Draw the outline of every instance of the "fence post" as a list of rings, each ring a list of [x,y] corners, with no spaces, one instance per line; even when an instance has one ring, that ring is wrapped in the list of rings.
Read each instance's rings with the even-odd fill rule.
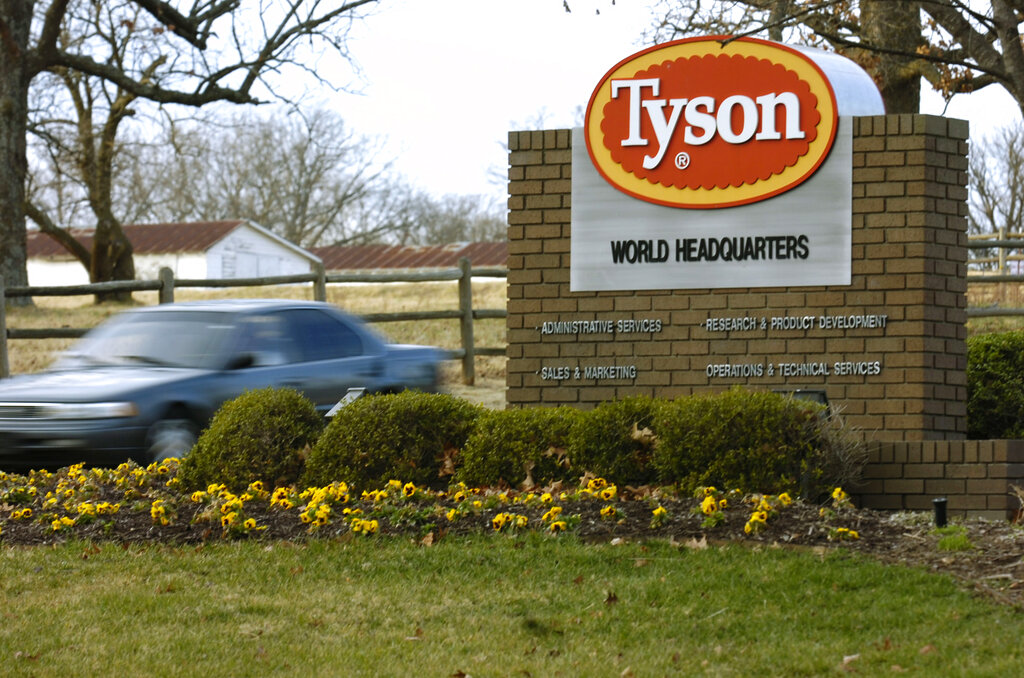
[[[1006,248],[1000,246],[998,249],[998,271],[1000,275],[1006,274]],[[999,226],[998,236],[999,240],[1006,240],[1006,231],[1005,226]]]
[[[326,272],[324,264],[321,262],[314,262],[314,272],[317,277],[314,283],[314,298],[316,301],[325,302],[327,301],[326,279]]]
[[[158,276],[161,286],[159,292],[159,304],[166,304],[174,302],[174,272],[168,267],[161,267]]]
[[[6,310],[6,300],[4,278],[0,275],[0,378],[5,378],[9,376],[9,365],[7,343]]]
[[[459,309],[462,313],[461,322],[461,336],[464,353],[462,361],[462,375],[464,384],[470,386],[475,384],[474,351],[471,264],[469,258],[463,257],[457,262],[461,273],[458,284],[459,290]]]

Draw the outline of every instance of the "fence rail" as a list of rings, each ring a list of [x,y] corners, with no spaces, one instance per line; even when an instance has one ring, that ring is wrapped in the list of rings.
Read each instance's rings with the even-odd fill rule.
[[[1009,274],[1007,263],[1024,261],[1024,255],[1007,254],[1015,250],[1024,250],[1024,233],[1009,232],[1002,228],[997,233],[968,235],[967,249],[971,251],[997,249],[997,256],[970,259],[968,264],[996,264],[996,272],[969,274],[967,279],[970,284],[1024,283],[1024,274]],[[996,317],[1024,317],[1024,308],[1001,308],[993,306],[969,308],[967,314],[969,318]]]
[[[192,279],[175,279],[170,268],[162,268],[157,280],[120,281],[68,286],[28,287],[6,287],[0,277],[0,379],[10,375],[7,345],[7,340],[62,338],[81,338],[90,328],[42,328],[30,329],[8,328],[6,321],[6,302],[9,297],[82,296],[119,292],[157,291],[160,304],[174,302],[174,290],[181,288],[229,288],[311,283],[315,301],[327,301],[327,284],[458,281],[459,310],[360,314],[360,318],[369,323],[447,319],[460,321],[460,348],[448,351],[449,359],[460,360],[463,383],[471,386],[475,380],[475,356],[505,356],[505,347],[476,347],[474,341],[473,324],[474,320],[506,318],[506,309],[473,309],[472,304],[472,277],[507,278],[507,269],[503,267],[489,267],[473,268],[469,259],[461,258],[456,268],[425,272],[385,273],[350,273],[326,274],[322,267],[311,273],[282,276],[210,280]]]

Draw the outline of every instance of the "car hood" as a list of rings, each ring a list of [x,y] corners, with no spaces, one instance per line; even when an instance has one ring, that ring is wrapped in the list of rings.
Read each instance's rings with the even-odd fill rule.
[[[132,366],[128,367],[104,367],[46,372],[18,376],[0,381],[0,402],[88,402],[113,400],[141,390],[187,379],[205,371],[194,369]]]

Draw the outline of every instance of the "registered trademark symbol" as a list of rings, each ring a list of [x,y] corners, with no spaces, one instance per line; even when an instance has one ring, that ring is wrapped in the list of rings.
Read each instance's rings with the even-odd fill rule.
[[[675,156],[675,165],[677,169],[682,170],[687,169],[690,163],[690,156],[685,152],[681,152]]]

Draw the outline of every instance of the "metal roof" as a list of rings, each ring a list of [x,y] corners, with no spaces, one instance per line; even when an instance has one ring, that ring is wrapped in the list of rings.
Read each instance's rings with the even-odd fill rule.
[[[463,242],[444,245],[422,246],[377,245],[316,247],[298,251],[321,258],[327,270],[407,269],[451,268],[457,266],[459,259],[466,256],[476,267],[505,266],[507,262],[508,248],[507,242]],[[123,229],[132,245],[135,255],[204,252],[246,222],[242,220],[124,225]],[[28,258],[68,259],[72,256],[56,241],[38,230],[32,229],[27,234]],[[93,231],[89,229],[72,229],[71,234],[85,246],[91,249]],[[253,228],[264,230],[252,223]]]
[[[479,242],[429,246],[368,245],[356,246],[338,246],[311,248],[312,252],[323,260],[326,269],[330,271],[345,270],[449,268],[457,266],[459,259],[466,256],[475,267],[506,266],[508,251],[508,242]]]
[[[135,224],[123,226],[123,230],[131,243],[135,254],[151,254],[195,252],[202,252],[207,250],[245,222],[241,220],[225,220],[227,221],[150,224]],[[40,231],[32,229],[27,232],[27,253],[29,258],[70,258],[70,254],[56,241]],[[72,229],[71,234],[87,248],[92,249],[93,229]]]

